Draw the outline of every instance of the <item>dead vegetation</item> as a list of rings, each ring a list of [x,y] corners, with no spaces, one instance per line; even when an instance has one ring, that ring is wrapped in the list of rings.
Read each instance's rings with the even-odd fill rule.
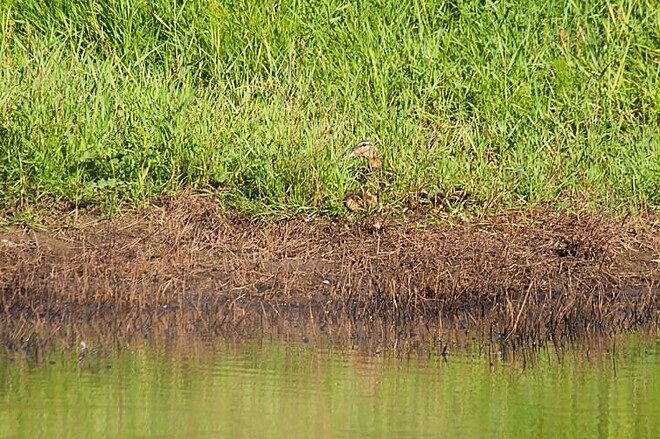
[[[226,212],[208,198],[183,195],[162,200],[160,206],[129,212],[109,220],[67,217],[54,219],[51,233],[22,227],[0,233],[0,336],[8,346],[18,347],[30,339],[56,337],[108,337],[190,334],[247,337],[265,332],[307,339],[320,336],[357,342],[374,337],[421,345],[458,332],[518,346],[592,333],[611,333],[658,326],[660,282],[660,239],[654,219],[630,218],[617,221],[595,215],[569,215],[543,211],[505,214],[476,223],[431,226],[427,218],[380,219],[376,228],[367,218],[350,225],[343,221],[297,219],[266,224]]]

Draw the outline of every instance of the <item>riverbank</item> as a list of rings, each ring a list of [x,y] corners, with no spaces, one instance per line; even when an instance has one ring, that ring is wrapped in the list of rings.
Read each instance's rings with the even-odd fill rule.
[[[159,199],[153,204],[105,219],[72,211],[46,218],[41,229],[16,225],[0,233],[0,304],[2,340],[18,347],[31,337],[89,337],[187,333],[203,336],[254,336],[284,320],[301,341],[322,334],[345,339],[390,331],[401,334],[449,330],[509,343],[536,343],[586,334],[608,334],[656,326],[660,318],[660,239],[657,216],[614,219],[594,214],[569,214],[543,210],[503,213],[495,216],[451,221],[418,214],[363,215],[333,219],[262,221],[224,209],[210,197],[187,193]]]
[[[640,0],[616,6],[600,0],[586,6],[568,2],[504,4],[385,2],[339,5],[328,4],[191,1],[179,6],[166,2],[134,3],[66,1],[44,7],[34,2],[18,0],[0,6],[0,229],[0,278],[3,337],[13,344],[92,325],[103,335],[181,331],[201,334],[258,332],[266,322],[292,321],[298,338],[309,338],[311,332],[349,328],[346,337],[398,328],[417,333],[450,327],[498,340],[534,340],[580,332],[627,330],[657,321],[658,251],[660,72],[654,38],[658,12]],[[368,137],[379,151],[377,170],[365,156],[344,160],[357,142]]]

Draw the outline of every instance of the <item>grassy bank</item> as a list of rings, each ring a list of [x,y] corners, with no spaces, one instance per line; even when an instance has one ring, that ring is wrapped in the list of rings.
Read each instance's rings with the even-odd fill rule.
[[[185,187],[212,190],[222,203],[252,213],[341,213],[344,193],[357,185],[354,163],[340,160],[354,142],[366,136],[375,139],[383,152],[385,167],[397,172],[380,195],[383,205],[409,203],[420,189],[440,193],[458,185],[473,195],[474,209],[545,206],[631,211],[660,207],[660,11],[652,0],[591,1],[584,5],[563,1],[486,2],[482,7],[470,1],[444,2],[407,1],[323,2],[192,1],[177,5],[164,1],[58,1],[2,0],[1,7],[0,80],[0,205],[5,212],[16,212],[34,204],[53,205],[63,201],[77,206],[134,204]]]

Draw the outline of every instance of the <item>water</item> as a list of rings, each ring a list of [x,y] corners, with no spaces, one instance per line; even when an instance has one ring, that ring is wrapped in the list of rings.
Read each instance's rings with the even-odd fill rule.
[[[79,362],[79,348],[52,350],[36,360],[17,354],[0,354],[0,437],[287,437],[398,437],[636,437],[660,437],[660,367],[658,342],[630,337],[615,350],[587,354],[587,348],[559,354],[548,348],[532,357],[506,360],[478,352],[453,352],[448,356],[403,356],[367,348],[351,349],[321,345],[254,340],[238,343],[207,343],[193,342],[165,348],[144,343],[109,352],[97,352],[91,345],[86,358]]]

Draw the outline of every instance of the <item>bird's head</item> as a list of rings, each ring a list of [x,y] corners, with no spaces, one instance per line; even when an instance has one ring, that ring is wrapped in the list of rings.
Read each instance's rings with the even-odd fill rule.
[[[380,153],[377,147],[371,140],[366,139],[357,143],[350,153],[343,158],[345,159],[349,159],[352,157],[363,157],[367,159],[372,170],[380,169],[382,167],[382,163]]]

